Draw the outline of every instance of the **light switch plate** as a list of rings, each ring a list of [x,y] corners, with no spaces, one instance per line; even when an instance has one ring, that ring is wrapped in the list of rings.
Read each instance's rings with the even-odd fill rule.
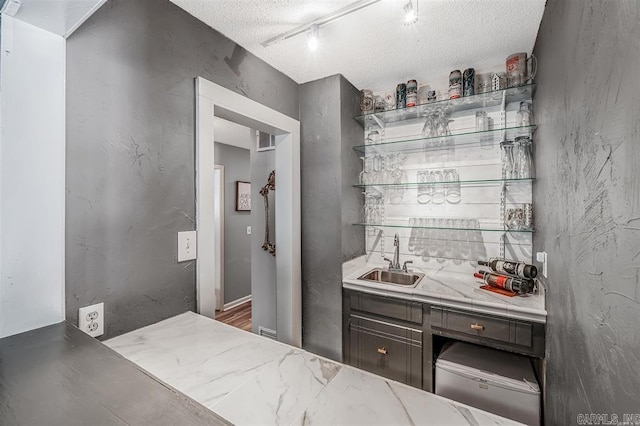
[[[182,232],[178,232],[178,262],[188,261],[196,259],[197,255],[196,248],[197,239],[196,231],[184,231]]]
[[[251,226],[247,226],[246,230],[246,234],[249,235],[251,235]]]

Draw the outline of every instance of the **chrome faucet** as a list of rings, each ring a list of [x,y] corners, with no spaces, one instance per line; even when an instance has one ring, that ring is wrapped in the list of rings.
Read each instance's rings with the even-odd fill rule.
[[[407,266],[408,263],[414,263],[411,261],[405,261],[402,267],[400,267],[399,258],[399,235],[397,232],[394,236],[394,254],[393,261],[385,257],[384,260],[389,262],[389,271],[396,272],[401,272],[408,273]]]

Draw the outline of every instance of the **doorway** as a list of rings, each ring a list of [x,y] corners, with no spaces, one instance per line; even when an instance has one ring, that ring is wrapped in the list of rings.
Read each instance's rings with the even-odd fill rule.
[[[251,235],[255,220],[260,214],[261,200],[257,200],[257,208],[253,208],[251,195],[252,181],[258,178],[261,169],[257,169],[256,159],[252,157],[252,129],[215,116],[214,121],[215,142],[214,147],[214,156],[216,163],[214,167],[214,178],[215,192],[210,195],[214,197],[215,241],[215,284],[216,306],[215,319],[246,331],[252,331],[252,276],[255,266],[252,261],[256,251],[251,247],[259,245],[258,235]],[[275,292],[275,264],[271,269],[273,276],[274,294]],[[275,302],[273,302],[273,316],[275,319]],[[256,258],[264,254],[258,252]]]
[[[219,117],[275,136],[275,153],[276,189],[274,193],[275,208],[278,213],[275,218],[276,274],[276,330],[277,340],[296,346],[301,347],[301,271],[300,232],[300,125],[298,121],[198,76],[196,81],[196,228],[198,232],[197,293],[197,307],[200,314],[214,318],[217,304],[215,250],[216,232],[214,219],[215,205],[213,194],[215,190],[215,178],[211,166],[215,164],[214,143],[214,117]],[[254,310],[260,300],[253,299]],[[253,324],[255,331],[261,324]]]

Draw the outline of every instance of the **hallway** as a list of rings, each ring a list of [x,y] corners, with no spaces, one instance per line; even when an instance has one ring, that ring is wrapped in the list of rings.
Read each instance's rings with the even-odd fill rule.
[[[249,301],[235,307],[222,312],[216,310],[215,317],[216,320],[231,326],[250,332],[252,331],[252,302]]]

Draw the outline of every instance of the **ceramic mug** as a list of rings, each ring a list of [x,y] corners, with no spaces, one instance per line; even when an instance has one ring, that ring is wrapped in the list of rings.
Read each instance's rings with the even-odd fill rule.
[[[533,54],[528,57],[526,52],[521,52],[510,55],[506,60],[506,69],[509,87],[513,87],[525,84],[534,78],[537,71],[537,60]]]

